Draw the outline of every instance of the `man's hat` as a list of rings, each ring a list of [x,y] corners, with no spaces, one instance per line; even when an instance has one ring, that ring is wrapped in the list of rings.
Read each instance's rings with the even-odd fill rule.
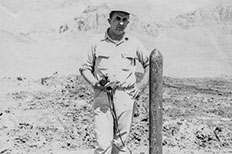
[[[120,4],[115,5],[117,4],[113,5],[112,5],[110,10],[110,14],[112,12],[123,12],[129,14],[131,14],[131,12],[129,8],[124,5]]]

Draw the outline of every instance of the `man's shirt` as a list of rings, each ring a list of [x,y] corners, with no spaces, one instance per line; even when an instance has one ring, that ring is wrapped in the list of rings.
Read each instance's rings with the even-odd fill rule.
[[[140,62],[145,69],[149,64],[149,54],[141,42],[135,38],[126,34],[124,34],[123,38],[119,41],[115,41],[110,38],[107,33],[99,35],[92,39],[89,50],[87,54],[87,58],[81,69],[86,70],[87,69],[91,71],[96,79],[100,81],[106,77],[113,82],[119,82],[122,87],[125,88],[133,87],[136,82],[135,72],[136,70],[136,63]]]

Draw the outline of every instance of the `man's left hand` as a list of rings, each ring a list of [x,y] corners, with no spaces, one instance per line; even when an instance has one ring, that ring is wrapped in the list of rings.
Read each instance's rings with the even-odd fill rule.
[[[135,87],[131,92],[132,94],[132,98],[134,99],[138,99],[140,95],[144,90],[146,87],[146,83],[145,85],[140,83],[137,83]]]

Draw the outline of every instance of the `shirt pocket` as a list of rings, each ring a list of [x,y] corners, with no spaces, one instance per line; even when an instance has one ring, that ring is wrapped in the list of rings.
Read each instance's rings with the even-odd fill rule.
[[[121,55],[123,62],[122,70],[124,71],[128,71],[132,69],[132,67],[133,69],[135,65],[136,67],[136,59],[134,55],[126,53],[122,53]]]
[[[96,64],[95,62],[96,67],[102,70],[103,70],[107,69],[107,65],[109,62],[110,55],[104,52],[100,52],[96,53]]]

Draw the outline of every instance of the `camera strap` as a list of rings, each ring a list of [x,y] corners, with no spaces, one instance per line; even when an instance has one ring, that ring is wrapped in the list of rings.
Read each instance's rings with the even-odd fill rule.
[[[114,94],[115,90],[109,90],[111,91],[107,91],[107,95],[110,107],[110,109],[113,119],[114,124],[113,127],[114,131],[113,129],[114,133],[114,139],[117,137],[119,137],[123,147],[125,146],[125,144],[122,139],[121,136],[120,130],[118,128],[118,121],[117,114],[115,109],[115,105],[113,99]],[[125,152],[123,149],[122,151],[120,147],[117,147],[117,145],[114,145],[118,148],[119,151]]]

